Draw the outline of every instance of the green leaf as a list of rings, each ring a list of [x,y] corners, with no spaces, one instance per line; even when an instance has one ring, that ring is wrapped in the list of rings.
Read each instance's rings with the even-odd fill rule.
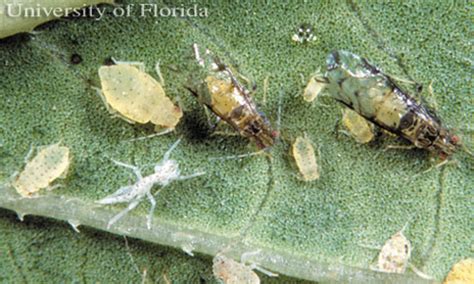
[[[213,281],[210,257],[226,246],[230,255],[238,259],[242,253],[260,250],[252,259],[272,271],[298,278],[319,281],[367,281],[412,282],[423,281],[410,270],[402,275],[380,273],[370,270],[379,252],[365,246],[380,246],[407,223],[405,234],[413,246],[411,264],[441,281],[455,262],[470,255],[473,231],[470,221],[472,203],[469,198],[474,184],[472,158],[461,150],[454,156],[457,165],[449,165],[423,173],[432,166],[429,153],[419,150],[384,150],[387,145],[401,142],[385,135],[372,144],[362,145],[337,132],[342,107],[328,97],[310,105],[302,99],[304,83],[315,70],[324,69],[326,54],[335,49],[344,49],[365,57],[389,74],[421,83],[424,87],[423,95],[436,103],[438,113],[446,125],[456,130],[468,148],[473,148],[474,103],[472,94],[469,3],[419,2],[327,2],[258,4],[254,2],[157,4],[158,11],[174,7],[207,8],[208,17],[166,17],[147,13],[141,18],[140,2],[124,1],[122,7],[134,4],[131,17],[114,16],[112,6],[100,6],[108,11],[102,19],[70,17],[43,25],[34,36],[16,36],[0,41],[0,177],[6,184],[11,173],[22,169],[23,159],[31,145],[46,145],[61,141],[71,149],[73,163],[63,187],[31,199],[23,199],[9,186],[0,187],[0,206],[26,216],[22,224],[7,210],[0,211],[0,280],[4,282],[135,282],[143,280],[154,282],[188,282]],[[194,42],[210,48],[258,84],[254,98],[271,121],[276,122],[279,93],[283,92],[282,141],[271,149],[271,157],[259,156],[216,162],[208,158],[240,154],[255,150],[246,139],[238,136],[211,135],[204,110],[183,86],[190,75],[188,71],[193,59],[191,46]],[[109,115],[93,88],[99,86],[97,69],[111,57],[119,60],[144,62],[149,73],[156,77],[153,67],[159,60],[166,83],[164,87],[169,96],[182,102],[185,114],[174,134],[131,143],[125,140],[152,134],[152,127],[133,125]],[[147,200],[107,231],[106,222],[127,205],[98,206],[95,202],[133,180],[132,172],[114,165],[110,159],[144,166],[147,175],[178,136],[183,140],[171,157],[179,162],[183,175],[204,169],[206,176],[173,183],[159,191],[152,230],[146,230]],[[291,141],[305,132],[319,150],[320,180],[308,183],[300,181],[289,152]],[[291,38],[301,23],[312,24],[317,40],[303,44],[294,43]],[[28,215],[39,215],[80,225],[78,235],[63,222]],[[172,246],[197,253],[194,257],[160,245]],[[265,281],[289,282],[297,279],[265,277]],[[268,78],[268,91],[264,100],[263,83]],[[426,90],[432,80],[434,93],[431,97]],[[113,234],[130,236],[128,249],[123,238]],[[71,64],[72,55],[83,60],[78,64]]]

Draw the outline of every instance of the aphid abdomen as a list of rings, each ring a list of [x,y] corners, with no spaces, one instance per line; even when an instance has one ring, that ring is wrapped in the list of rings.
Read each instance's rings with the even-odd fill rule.
[[[377,68],[355,54],[344,51],[335,51],[329,55],[327,60],[328,68],[327,76],[329,93],[337,100],[354,110],[362,116],[379,126],[391,132],[401,136],[413,143],[417,147],[433,151],[437,150],[448,155],[453,153],[457,139],[453,139],[446,129],[442,127],[440,121],[423,106],[418,103],[396,85],[390,77],[384,74]]]
[[[191,84],[187,89],[197,97],[200,103],[204,104],[219,117],[229,124],[241,135],[253,139],[259,148],[266,148],[271,146],[275,143],[276,134],[272,129],[270,123],[261,115],[251,97],[249,92],[244,85],[240,83],[231,68],[223,63],[208,50],[201,54],[198,47],[195,43],[193,46],[196,60],[205,70],[200,69],[196,74],[199,78],[199,82],[191,80]]]
[[[13,183],[13,185],[20,194],[25,197],[29,197],[33,194],[41,189],[48,187],[55,179],[63,177],[67,172],[70,163],[69,156],[69,148],[64,146],[60,146],[58,142],[57,144],[48,145],[38,152],[38,154],[30,161],[26,165],[24,169]]]

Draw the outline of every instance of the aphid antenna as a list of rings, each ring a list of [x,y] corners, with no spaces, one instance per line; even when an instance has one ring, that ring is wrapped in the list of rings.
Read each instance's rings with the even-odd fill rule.
[[[203,175],[204,175],[207,173],[203,171],[201,172],[197,172],[190,175],[182,176],[178,177],[177,180],[184,180],[189,179]]]
[[[80,233],[80,230],[78,228],[80,224],[80,222],[76,220],[70,219],[66,221],[68,222],[68,223],[71,227],[76,233]]]
[[[160,63],[158,60],[155,65],[155,71],[157,74],[159,78],[161,85],[165,86],[165,81],[162,75],[160,67]]]
[[[140,271],[131,252],[129,245],[128,240],[126,236],[124,236],[125,246],[128,257],[129,255],[130,260],[132,263],[136,272],[141,275]]]
[[[145,284],[146,283],[147,275],[147,268],[144,268],[143,271],[142,275],[141,273],[142,279],[141,284]]]
[[[373,250],[380,250],[383,248],[380,246],[374,245],[358,244],[356,245],[359,246],[359,247],[368,249]]]
[[[128,164],[112,159],[111,159],[116,165],[120,166],[133,170],[134,173],[138,179],[142,179],[143,177],[140,170],[137,166]]]
[[[33,143],[31,143],[28,151],[25,157],[24,158],[24,163],[28,163],[28,162],[31,158],[32,154],[33,156],[34,149],[35,147]]]
[[[446,159],[435,165],[432,165],[427,169],[410,177],[407,178],[407,180],[412,180],[415,178],[424,174],[426,174],[432,171],[432,170],[440,168],[446,165],[453,164],[458,164],[458,161],[456,160],[452,160]]]
[[[181,141],[181,139],[180,137],[177,141],[172,144],[172,145],[167,151],[164,155],[162,161],[166,161],[170,159],[169,158],[172,152],[178,145]]]
[[[243,154],[226,156],[222,157],[212,157],[208,158],[209,161],[218,160],[232,160],[239,159],[262,154],[266,152],[266,149],[264,149],[257,151]]]
[[[272,272],[259,266],[259,265],[255,263],[251,263],[249,266],[250,269],[253,270],[257,270],[266,275],[270,277],[277,277],[280,275]]]
[[[126,65],[130,65],[134,66],[140,70],[140,71],[145,72],[145,70],[146,68],[144,63],[139,61],[121,61],[117,60],[113,57],[110,57],[111,61],[116,65],[120,65],[122,64]]]
[[[265,105],[266,104],[268,88],[269,88],[269,77],[268,75],[264,78],[263,83],[263,98],[262,103]]]
[[[435,279],[431,276],[423,272],[414,266],[412,263],[409,262],[407,263],[411,270],[420,277],[427,280],[433,280]]]
[[[196,43],[192,43],[194,44],[192,45],[196,61],[198,61],[198,64],[203,67],[205,67],[204,59],[201,58],[198,45]]]
[[[280,133],[281,127],[282,108],[284,92],[283,89],[280,89],[278,101],[277,115],[276,128],[278,134]]]
[[[257,255],[261,253],[261,251],[259,248],[258,250],[249,252],[245,252],[241,254],[240,262],[245,265],[248,261],[250,263],[249,268],[252,270],[257,270],[265,274],[270,277],[278,277],[279,275],[261,267],[259,267],[257,263],[248,260],[252,257]]]
[[[162,131],[149,135],[141,137],[129,139],[124,141],[125,142],[129,142],[145,140],[147,139],[156,137],[168,134],[169,133],[174,131],[176,129],[172,128],[167,128]]]

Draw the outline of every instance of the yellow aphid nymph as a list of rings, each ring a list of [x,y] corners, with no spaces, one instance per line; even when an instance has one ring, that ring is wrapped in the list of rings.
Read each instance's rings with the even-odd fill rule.
[[[50,187],[51,183],[58,178],[63,178],[66,176],[68,168],[70,164],[70,155],[69,148],[65,146],[60,146],[58,143],[43,147],[33,159],[27,162],[23,171],[15,179],[12,184],[19,194],[25,197],[30,197],[41,189]]]
[[[297,137],[295,141],[292,146],[292,154],[294,158],[299,171],[304,181],[311,181],[319,179],[320,175],[319,172],[319,168],[317,163],[315,154],[314,149],[311,142],[308,138],[302,137]]]
[[[342,120],[343,124],[353,138],[359,143],[364,144],[369,142],[374,139],[374,128],[373,124],[369,122],[364,118],[360,115],[351,109],[345,108],[343,111],[343,116]]]
[[[120,63],[115,65],[99,67],[99,72],[102,88],[102,97],[109,110],[131,123],[139,123],[144,124],[150,122],[159,127],[165,128],[169,130],[173,130],[183,115],[182,110],[171,101],[166,95],[162,85],[151,76],[144,71],[143,63]]]
[[[326,79],[320,75],[313,75],[309,80],[304,90],[303,95],[303,99],[308,102],[311,102],[316,99],[321,92],[326,87],[327,83]]]
[[[473,258],[469,258],[460,261],[454,265],[444,281],[444,284],[463,284],[474,283],[474,260]]]

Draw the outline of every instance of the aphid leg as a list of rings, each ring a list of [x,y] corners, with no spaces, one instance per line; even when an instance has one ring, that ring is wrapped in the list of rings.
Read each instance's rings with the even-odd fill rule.
[[[162,160],[165,161],[169,160],[169,158],[173,150],[177,147],[181,140],[181,138],[179,138],[167,151],[164,155]]]
[[[112,60],[114,64],[119,65],[121,64],[130,65],[137,67],[140,71],[145,72],[145,64],[143,62],[133,61],[121,61],[114,59],[116,58],[111,57],[111,61]]]
[[[264,154],[266,153],[265,149],[264,149],[254,152],[237,155],[233,155],[221,157],[213,157],[207,159],[211,161],[214,160],[226,160],[239,159],[257,155]]]
[[[257,270],[270,277],[278,277],[279,275],[280,274],[274,273],[268,270],[261,267],[254,263],[251,263],[249,266],[249,268],[253,270]]]
[[[177,177],[177,180],[184,180],[193,178],[199,176],[204,175],[207,173],[205,172],[198,172],[190,175],[182,176],[181,175],[178,179]]]
[[[408,265],[412,271],[420,277],[428,280],[432,280],[435,279],[431,276],[423,272],[414,266],[413,264],[409,263],[408,264]]]
[[[64,187],[64,185],[60,184],[55,184],[57,185],[49,186],[45,189],[48,191],[51,191],[57,188]]]
[[[409,150],[416,149],[417,147],[413,145],[387,145],[384,150],[385,151],[392,149],[396,149]]]
[[[150,211],[149,209],[149,213],[147,216],[147,227],[150,231],[151,227],[154,210],[156,206],[156,202],[152,194],[148,191],[146,194],[146,195],[149,200],[151,204]]]
[[[195,43],[191,46],[193,46],[193,49],[196,61],[197,61],[200,66],[205,67],[204,59],[201,58],[198,45]]]
[[[365,248],[373,250],[380,250],[383,248],[380,246],[367,245],[363,244],[358,244],[359,247]]]
[[[260,254],[260,250],[255,250],[257,251],[250,252],[246,252],[241,255],[241,259],[240,260],[242,264],[246,264],[248,262],[250,263],[249,268],[253,270],[257,270],[271,277],[275,277],[279,276],[279,275],[272,272],[263,268],[259,267],[257,264],[247,260],[253,256]]]
[[[110,229],[111,226],[120,219],[125,216],[128,212],[132,210],[139,204],[140,200],[133,200],[127,207],[127,208],[122,211],[109,220],[108,224],[107,225],[107,229]]]
[[[128,255],[131,261],[134,266],[135,270],[138,274],[141,274],[137,264],[136,263],[132,254],[129,246],[127,237],[125,235],[124,237],[125,243],[125,247]]]
[[[268,90],[269,86],[269,76],[266,76],[263,82],[263,97],[262,102],[265,106],[266,105],[267,95]]]
[[[164,130],[153,134],[141,137],[131,139],[127,140],[125,141],[127,142],[138,141],[147,139],[159,136],[165,135],[169,133],[174,131],[174,128],[165,128]]]
[[[454,160],[449,160],[447,159],[440,162],[435,165],[430,166],[428,169],[420,173],[418,173],[412,176],[411,179],[412,179],[419,176],[427,173],[435,169],[437,169],[446,165],[451,164],[457,164],[458,162]]]
[[[437,108],[438,110],[438,105],[436,100],[435,99],[434,93],[433,86],[432,87],[434,81],[432,79],[428,87],[428,93],[430,96],[429,104],[436,110]]]
[[[155,65],[155,71],[157,74],[159,78],[161,85],[165,86],[165,82],[161,72],[160,66],[160,62],[158,60],[157,63]]]
[[[122,202],[126,202],[130,201],[130,198],[126,196],[129,192],[133,190],[133,186],[125,186],[120,188],[115,192],[95,202],[103,205],[108,204],[112,204]]]
[[[283,90],[280,90],[278,100],[277,114],[276,127],[276,132],[279,138],[280,135],[281,125],[282,110],[283,98],[284,94]]]
[[[138,179],[139,180],[143,179],[143,177],[140,170],[137,166],[131,165],[117,161],[112,159],[112,160],[116,165],[131,169],[133,170]]]
[[[299,73],[301,80],[302,85],[305,85],[307,83],[304,75],[305,74]]]
[[[30,145],[30,148],[28,152],[24,158],[24,162],[25,164],[28,163],[34,151],[34,146],[32,145]]]

